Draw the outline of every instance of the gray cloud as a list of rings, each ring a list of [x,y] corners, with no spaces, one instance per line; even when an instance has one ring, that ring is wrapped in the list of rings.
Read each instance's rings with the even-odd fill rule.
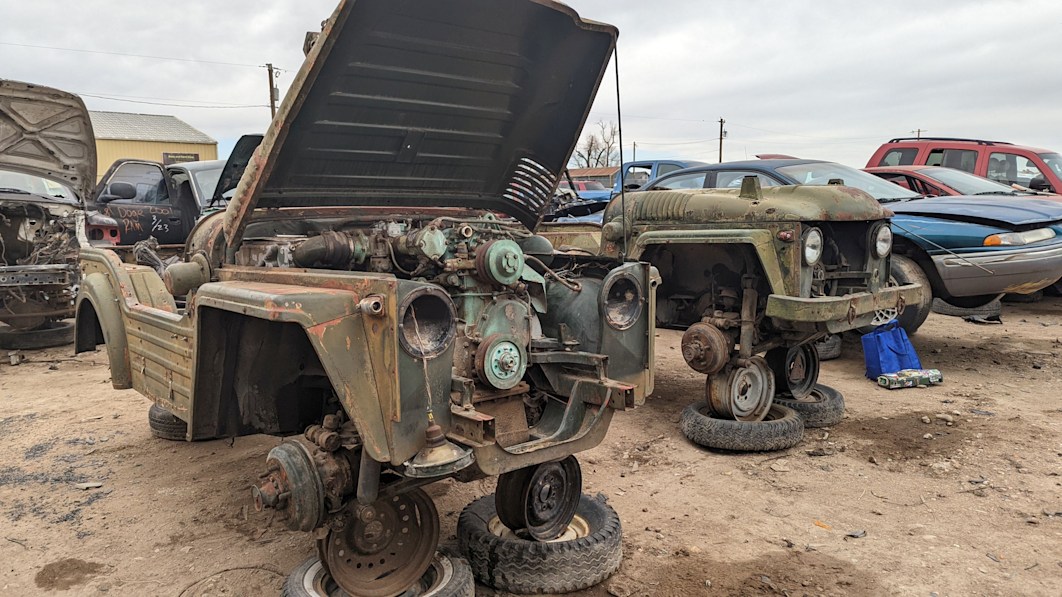
[[[1062,93],[1062,55],[1055,32],[1062,23],[1062,5],[1046,0],[953,1],[924,2],[901,0],[876,5],[839,0],[791,1],[743,0],[628,2],[609,0],[572,0],[571,5],[586,17],[619,26],[624,133],[628,153],[636,140],[640,155],[673,155],[715,161],[719,116],[728,120],[724,157],[731,160],[766,152],[825,158],[861,166],[881,141],[921,127],[934,135],[994,138],[1062,150],[1062,111],[1054,105]],[[37,0],[33,2],[5,2],[0,8],[0,42],[40,45],[256,65],[270,62],[288,70],[279,77],[283,92],[301,63],[303,33],[317,28],[336,6],[334,0],[203,2]],[[67,52],[0,45],[0,77],[39,83],[87,94],[149,98],[138,101],[169,103],[182,99],[214,104],[266,105],[266,73],[260,68]],[[269,108],[190,108],[121,102],[85,97],[91,109],[174,114],[220,140],[223,153],[240,134],[265,130]],[[615,118],[615,92],[609,72],[590,120]]]

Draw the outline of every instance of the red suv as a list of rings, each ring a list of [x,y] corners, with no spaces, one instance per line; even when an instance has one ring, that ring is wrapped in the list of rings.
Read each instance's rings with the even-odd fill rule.
[[[1034,190],[1055,193],[1062,192],[1062,155],[1053,151],[1001,142],[971,139],[923,137],[919,138],[895,138],[880,146],[867,163],[867,167],[917,165],[940,166],[962,170],[1010,185],[1016,184]]]

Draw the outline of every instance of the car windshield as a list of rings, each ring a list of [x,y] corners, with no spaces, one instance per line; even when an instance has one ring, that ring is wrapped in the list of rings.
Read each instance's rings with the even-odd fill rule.
[[[193,176],[196,184],[200,190],[203,200],[208,201],[212,198],[217,187],[223,168],[220,167],[215,169],[206,169],[193,172]]]
[[[1016,195],[1022,194],[1009,186],[959,170],[941,167],[931,167],[920,170],[919,172],[954,189],[964,195]]]
[[[582,187],[582,190],[591,191],[606,190],[605,186],[599,182],[595,181],[576,181],[577,185]]]
[[[1058,153],[1053,152],[1049,153],[1038,154],[1057,176],[1062,177],[1062,156]]]
[[[780,167],[776,170],[801,184],[810,185],[827,185],[832,180],[842,180],[844,185],[862,190],[881,202],[898,201],[921,198],[922,196],[870,174],[857,169],[830,162],[813,162]]]
[[[75,199],[75,194],[71,189],[62,184],[40,177],[19,172],[0,170],[0,191],[11,193],[26,194],[66,199]]]

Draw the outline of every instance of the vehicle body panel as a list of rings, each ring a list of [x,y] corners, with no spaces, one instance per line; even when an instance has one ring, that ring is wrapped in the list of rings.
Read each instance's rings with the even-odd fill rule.
[[[85,201],[91,194],[96,174],[96,160],[95,141],[87,111],[81,99],[76,95],[48,87],[0,79],[0,168],[36,175],[64,184],[76,191],[80,200]]]
[[[78,245],[77,230],[86,217],[83,204],[95,178],[95,142],[85,105],[76,95],[47,87],[0,79],[0,250],[0,321],[21,330],[33,330],[73,315],[73,300],[79,278],[76,262]]]
[[[1020,184],[1029,188],[1029,181],[1015,170],[1015,160],[1020,159],[1036,167],[1037,172],[1026,173],[1029,178],[1041,177],[1047,185],[1043,190],[1055,193],[1062,192],[1062,170],[1054,168],[1044,160],[1043,155],[1058,153],[1051,150],[989,140],[929,137],[916,139],[910,138],[893,139],[881,145],[868,160],[866,167],[916,165],[940,165],[952,167],[1007,184]],[[1002,158],[1005,163],[996,165],[992,162]],[[943,163],[933,163],[938,159],[944,159]]]
[[[1062,220],[1062,207],[1057,202],[1039,198],[1006,198],[991,196],[966,197],[958,196],[890,201],[885,205],[897,215],[892,219],[899,252],[905,247],[923,252],[926,259],[915,259],[925,267],[936,268],[930,277],[934,282],[934,292],[943,298],[996,294],[999,287],[1016,288],[1007,292],[1031,292],[1047,286],[1054,281],[1042,281],[1053,274],[1055,281],[1062,274],[1050,252],[1044,253],[1040,249],[1058,243],[1062,246],[1062,233],[1053,239],[1024,248],[1002,247],[1013,252],[1031,251],[1031,261],[1020,260],[1023,265],[1019,268],[1009,268],[1008,281],[991,280],[991,269],[983,270],[973,267],[963,271],[964,283],[953,283],[957,275],[943,272],[944,262],[928,258],[941,253],[992,252],[982,244],[989,234],[1057,226]],[[817,160],[769,159],[726,163],[684,170],[651,182],[646,187],[666,185],[668,179],[687,175],[693,172],[751,172],[770,177],[780,184],[795,185],[802,183],[779,169],[789,167],[830,163]],[[867,173],[847,168],[852,173],[846,184],[861,185]],[[917,197],[911,191],[888,183],[887,187],[895,187],[896,197],[906,198]],[[713,185],[714,179],[710,175],[703,180],[705,185]],[[875,178],[875,191],[880,192],[882,180]],[[976,280],[983,277],[983,291],[978,291]]]
[[[425,447],[427,427],[433,423],[474,455],[470,476],[496,474],[564,457],[600,443],[614,410],[639,405],[652,390],[654,271],[645,263],[623,263],[591,255],[556,255],[525,227],[538,222],[537,196],[550,194],[574,144],[616,39],[614,27],[581,20],[571,9],[552,2],[457,0],[433,3],[342,0],[317,39],[261,145],[253,153],[225,213],[205,216],[188,239],[183,262],[169,266],[162,277],[150,268],[122,263],[113,252],[86,248],[81,262],[92,279],[78,302],[79,352],[107,342],[116,387],[133,387],[188,423],[188,440],[256,433],[292,434],[317,421],[334,398],[350,421],[368,458],[394,468],[398,476]],[[519,349],[529,371],[513,389],[496,389],[483,381],[504,362],[480,354],[498,335]],[[420,322],[449,321],[454,333],[438,353],[416,357]],[[525,401],[543,400],[540,423],[524,418]],[[630,303],[632,316],[613,323],[613,300]],[[415,297],[433,296],[453,312],[437,306],[412,309]],[[637,290],[610,296],[611,285],[622,282]],[[493,259],[488,248],[519,246]],[[445,169],[460,173],[457,180],[437,178]]]
[[[306,65],[298,74],[228,208],[226,238],[237,243],[253,208],[310,205],[370,205],[413,206],[435,204],[486,209],[507,213],[533,229],[549,204],[561,170],[572,152],[618,35],[614,27],[582,20],[569,8],[559,4],[477,2],[471,13],[457,17],[443,4],[400,0],[385,8],[371,2],[342,2],[307,55]],[[533,44],[524,43],[531,30],[544,37]],[[344,56],[359,55],[357,63],[345,61]]]
[[[874,167],[862,169],[919,194],[929,196],[988,195],[1006,197],[1033,197],[1055,201],[1062,201],[1062,196],[1028,190],[1021,187],[1010,186],[960,170],[933,166],[911,166]],[[946,172],[953,176],[960,175],[965,179],[978,183],[975,190],[972,185],[963,186],[955,181],[941,180]]]
[[[636,188],[642,184],[640,181],[648,181],[678,170],[697,166],[706,165],[702,162],[692,160],[664,159],[662,160],[644,160],[627,162],[621,166],[620,171],[617,175],[612,192],[613,196],[619,193],[625,185],[627,189]]]
[[[193,225],[200,212],[189,187],[185,192],[189,195],[182,197],[181,190],[175,186],[170,171],[160,163],[137,159],[121,159],[114,162],[100,180],[88,204],[89,208],[113,219],[118,223],[121,244],[129,246],[152,237],[164,245],[182,244],[190,230],[189,220]],[[130,185],[137,191],[134,197],[124,197],[117,194],[118,184]]]

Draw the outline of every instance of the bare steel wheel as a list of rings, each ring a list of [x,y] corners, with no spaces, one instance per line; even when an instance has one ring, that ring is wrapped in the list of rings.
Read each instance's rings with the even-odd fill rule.
[[[820,360],[816,346],[810,342],[798,346],[774,348],[766,353],[766,361],[770,367],[775,377],[778,393],[789,395],[796,399],[801,399],[809,395],[817,382],[820,371]]]
[[[500,521],[507,527],[516,531],[525,531],[531,538],[541,541],[553,540],[565,532],[572,521],[579,503],[582,481],[579,463],[573,455],[559,461],[544,463],[502,475],[499,479],[495,496],[496,506]]]
[[[327,571],[339,586],[347,593],[361,597],[387,597],[399,594],[417,582],[429,567],[439,541],[439,520],[437,512],[429,496],[422,489],[414,489],[392,497],[381,499],[370,506],[351,505],[352,519],[340,531],[332,530],[318,542],[319,556]]]
[[[733,368],[708,377],[706,385],[706,398],[711,411],[717,417],[749,422],[754,422],[763,420],[770,408],[775,391],[775,382],[773,373],[764,358],[757,356],[749,358],[747,366]]]

